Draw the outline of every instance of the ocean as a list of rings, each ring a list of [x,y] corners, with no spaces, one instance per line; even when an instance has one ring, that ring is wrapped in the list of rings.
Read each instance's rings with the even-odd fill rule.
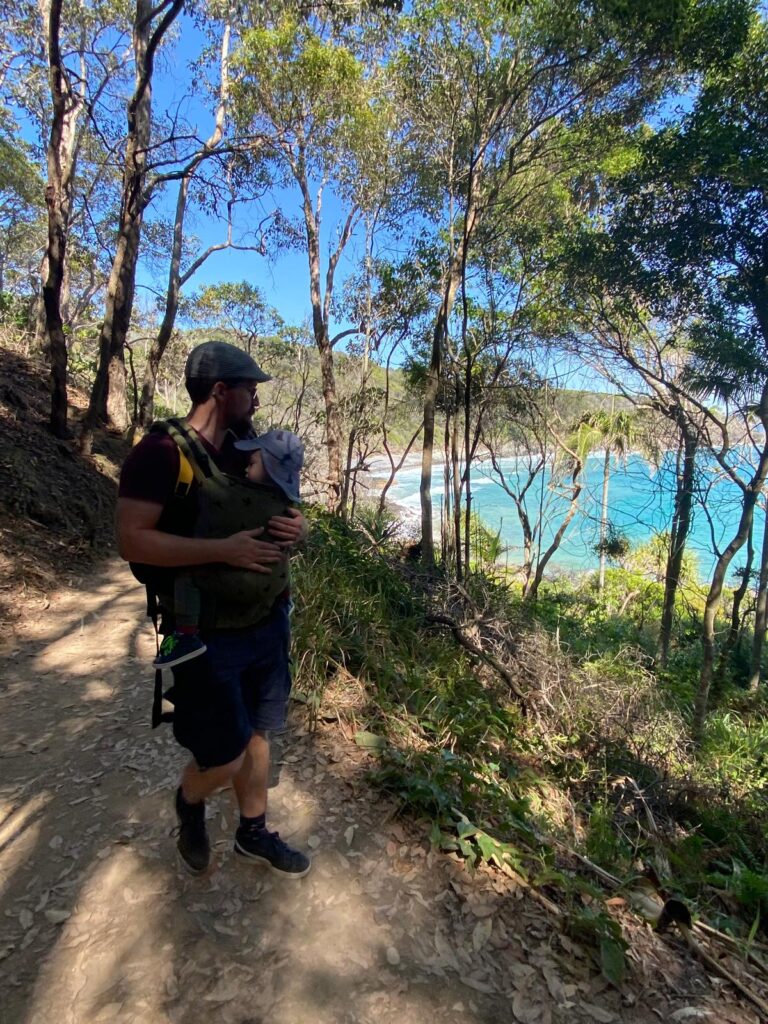
[[[619,532],[625,535],[634,548],[648,541],[656,533],[670,529],[674,494],[674,457],[669,454],[658,468],[635,453],[624,459],[612,457],[607,518]],[[740,490],[713,467],[700,471],[688,549],[696,557],[699,574],[703,579],[710,575],[716,559],[716,551],[728,543],[736,529],[740,512]],[[598,567],[598,556],[594,549],[599,539],[604,454],[598,451],[587,458],[582,478],[583,485],[578,510],[548,568],[581,572]],[[522,534],[514,503],[499,484],[489,461],[473,463],[471,486],[473,506],[484,523],[495,532],[499,530],[506,550],[502,560],[512,566],[522,561]],[[540,506],[545,509],[542,551],[546,549],[567,509],[566,488],[553,484],[549,470],[538,477],[528,492],[527,504],[532,522],[536,520]],[[387,498],[415,514],[419,513],[420,466],[413,463],[400,470]],[[499,464],[514,490],[525,478],[526,462],[525,458],[503,458]],[[432,489],[434,512],[438,515],[444,492],[442,463],[434,465]],[[756,515],[755,530],[756,565],[762,540],[763,513]],[[731,564],[734,570],[745,563],[746,545]]]

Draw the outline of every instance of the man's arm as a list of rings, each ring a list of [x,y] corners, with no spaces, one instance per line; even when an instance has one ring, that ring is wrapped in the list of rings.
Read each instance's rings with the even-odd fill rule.
[[[268,527],[270,534],[282,545],[293,545],[306,540],[309,532],[309,523],[298,509],[288,507],[285,515],[275,516],[269,520]]]
[[[271,566],[281,560],[281,553],[274,544],[255,539],[263,532],[263,528],[239,532],[223,539],[183,537],[158,530],[157,526],[163,509],[162,505],[125,497],[117,501],[117,536],[119,553],[123,559],[156,566],[171,567],[222,563],[266,574],[271,572]]]

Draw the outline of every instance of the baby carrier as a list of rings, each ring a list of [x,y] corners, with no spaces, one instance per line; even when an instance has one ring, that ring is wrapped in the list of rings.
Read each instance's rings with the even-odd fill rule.
[[[179,448],[180,464],[173,500],[160,522],[160,528],[175,533],[203,538],[224,538],[240,531],[266,527],[271,517],[285,513],[288,499],[277,488],[227,474],[218,467],[184,420],[170,419],[153,424],[152,431],[167,433]],[[147,613],[158,631],[158,615],[162,618],[164,633],[174,627],[174,580],[177,572],[188,573],[201,595],[200,626],[202,630],[237,630],[257,625],[271,614],[277,598],[289,588],[289,554],[285,551],[279,562],[271,566],[269,574],[218,564],[171,569],[131,563],[132,572],[147,588]],[[172,713],[162,712],[162,685],[159,671],[156,675],[152,723],[154,727],[162,721],[172,721]],[[194,502],[189,503],[193,480],[197,485]],[[266,530],[258,540],[273,540]]]

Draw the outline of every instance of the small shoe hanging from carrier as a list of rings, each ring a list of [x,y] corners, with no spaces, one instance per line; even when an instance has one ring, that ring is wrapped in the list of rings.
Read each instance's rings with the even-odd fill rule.
[[[179,451],[179,471],[170,510],[171,524],[162,527],[172,533],[174,515],[185,525],[184,535],[202,538],[224,538],[245,530],[264,529],[258,540],[274,541],[267,529],[270,518],[284,514],[291,503],[278,488],[227,474],[218,467],[184,420],[171,419],[153,424],[152,431],[165,433],[173,439]],[[269,617],[277,600],[289,587],[289,554],[286,549],[278,562],[270,565],[270,573],[261,573],[220,563],[172,569],[130,564],[135,576],[145,585],[147,593],[147,613],[155,628],[158,659],[160,655],[160,631],[166,634],[174,629],[174,583],[177,572],[187,573],[200,593],[200,630],[241,629],[255,626]],[[163,710],[162,673],[158,667],[155,676],[152,727],[173,720],[173,712]],[[194,502],[193,516],[189,516],[191,498]]]

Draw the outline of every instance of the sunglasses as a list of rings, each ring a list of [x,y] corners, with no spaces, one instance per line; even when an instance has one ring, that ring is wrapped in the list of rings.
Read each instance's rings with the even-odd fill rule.
[[[244,388],[249,394],[252,400],[256,398],[257,394],[257,385],[247,381],[235,381],[231,382],[226,382],[229,389],[240,388]]]

